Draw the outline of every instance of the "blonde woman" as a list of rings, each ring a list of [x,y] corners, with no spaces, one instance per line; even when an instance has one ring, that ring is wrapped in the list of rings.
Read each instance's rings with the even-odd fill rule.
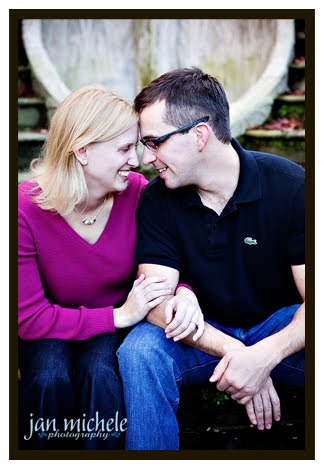
[[[71,447],[97,449],[114,449],[123,447],[123,436],[127,426],[123,402],[123,393],[116,360],[116,351],[129,328],[143,319],[150,310],[172,293],[164,277],[136,277],[135,254],[136,225],[135,212],[142,189],[147,182],[142,175],[131,171],[137,166],[138,118],[131,104],[119,96],[99,86],[88,86],[76,91],[66,98],[54,115],[41,157],[31,164],[32,178],[19,185],[18,238],[19,296],[18,300],[19,362],[21,377],[19,388],[19,448],[43,448],[62,449]]]

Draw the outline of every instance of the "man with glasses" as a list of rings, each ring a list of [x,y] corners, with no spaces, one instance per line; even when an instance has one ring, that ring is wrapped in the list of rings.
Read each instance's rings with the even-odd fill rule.
[[[304,380],[304,299],[305,295],[304,226],[304,170],[297,165],[279,156],[244,150],[236,140],[231,138],[228,101],[222,86],[216,79],[196,68],[171,70],[145,87],[135,99],[135,108],[139,113],[144,165],[152,164],[160,174],[143,191],[137,214],[138,231],[137,258],[140,272],[148,276],[164,274],[175,289],[180,278],[192,288],[191,300],[197,297],[205,322],[204,332],[198,340],[194,338],[197,327],[191,318],[169,301],[152,310],[144,321],[133,329],[118,351],[120,370],[123,381],[128,423],[126,449],[170,450],[179,448],[179,430],[176,416],[181,385],[214,382],[218,390],[227,392],[232,399],[245,406],[249,419],[260,429],[271,428],[273,420],[280,420],[280,402],[273,381],[303,386]]]

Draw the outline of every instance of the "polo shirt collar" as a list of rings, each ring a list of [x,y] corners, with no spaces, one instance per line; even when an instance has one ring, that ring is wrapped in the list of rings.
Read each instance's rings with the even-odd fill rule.
[[[257,163],[252,153],[244,149],[243,148],[236,139],[232,138],[231,144],[238,154],[240,161],[240,172],[238,184],[233,195],[233,203],[235,204],[249,202],[257,200],[261,198],[260,178]],[[179,191],[185,191],[185,198],[184,200],[185,206],[194,206],[202,204],[194,186],[190,186],[184,187]]]
[[[234,193],[233,196],[235,203],[242,203],[249,202],[257,200],[261,198],[261,192],[259,172],[257,164],[255,159],[252,153],[242,148],[242,147],[237,140],[233,138],[231,141],[232,146],[238,154],[240,161],[240,172],[238,184]]]

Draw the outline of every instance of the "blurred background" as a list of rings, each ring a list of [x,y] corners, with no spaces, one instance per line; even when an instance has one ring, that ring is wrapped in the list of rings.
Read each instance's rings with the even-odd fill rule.
[[[19,144],[18,181],[26,178],[29,161],[38,154],[45,139],[50,119],[55,109],[68,93],[85,84],[100,83],[115,90],[130,100],[150,81],[165,72],[178,67],[198,66],[221,81],[229,98],[232,134],[247,148],[277,153],[305,166],[305,154],[304,105],[305,101],[305,29],[304,20],[244,19],[179,20],[117,19],[41,20],[19,20],[18,109],[18,140]],[[154,170],[142,166],[138,169],[150,179],[155,175]]]

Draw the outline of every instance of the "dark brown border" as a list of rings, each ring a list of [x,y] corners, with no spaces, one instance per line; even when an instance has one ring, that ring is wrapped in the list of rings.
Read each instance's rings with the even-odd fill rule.
[[[9,271],[10,281],[9,299],[10,309],[10,336],[9,340],[10,366],[9,370],[10,390],[10,402],[9,459],[24,460],[70,459],[119,460],[191,460],[202,459],[217,460],[221,459],[238,460],[250,459],[255,460],[315,460],[315,282],[314,278],[315,260],[315,116],[315,10],[274,10],[192,10],[69,10],[9,10],[10,60],[10,126],[9,137],[10,147],[9,190],[10,212],[10,267]],[[162,19],[297,19],[305,19],[306,31],[306,116],[306,283],[308,304],[306,314],[306,344],[307,348],[306,363],[306,437],[305,450],[214,450],[152,451],[67,451],[63,450],[51,451],[30,451],[17,449],[17,369],[18,365],[17,356],[17,233],[17,157],[18,153],[17,136],[17,85],[18,43],[18,19],[76,19],[80,18],[99,19],[111,18],[120,19],[143,19],[147,18]]]

